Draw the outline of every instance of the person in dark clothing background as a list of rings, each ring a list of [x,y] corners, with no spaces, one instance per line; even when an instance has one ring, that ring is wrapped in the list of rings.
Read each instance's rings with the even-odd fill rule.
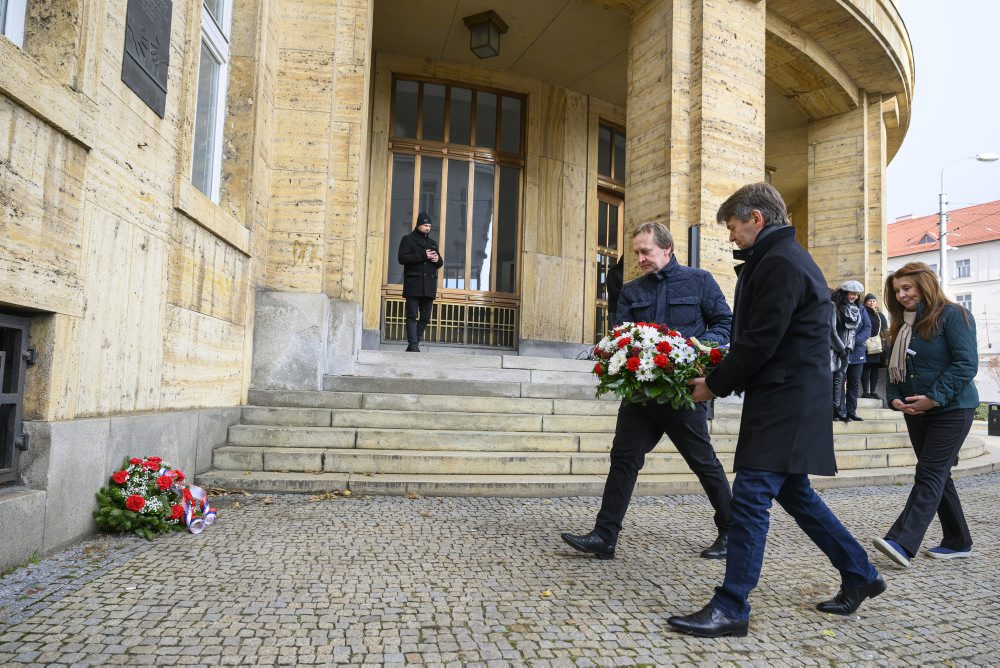
[[[595,555],[601,559],[612,559],[638,474],[648,454],[665,433],[697,476],[715,511],[714,519],[718,533],[714,542],[700,553],[703,558],[725,559],[728,532],[731,524],[729,506],[731,491],[725,472],[716,455],[708,434],[706,404],[699,404],[693,409],[675,409],[666,404],[641,404],[621,401],[610,457],[611,464],[594,530],[582,535],[563,533],[561,538],[575,549]],[[665,225],[650,222],[639,226],[633,235],[632,248],[645,275],[626,284],[620,293],[614,325],[624,322],[642,322],[668,325],[683,335],[724,344],[729,341],[732,314],[718,285],[709,272],[681,265],[673,254],[673,238]]]
[[[405,324],[408,344],[406,352],[420,352],[418,345],[426,327],[430,321],[433,302],[436,296],[437,280],[437,272],[444,262],[439,253],[437,241],[430,236],[432,224],[430,217],[426,212],[420,212],[417,217],[414,231],[401,239],[398,251],[398,261],[404,268],[403,295],[406,301],[405,312]]]
[[[869,292],[864,299],[864,307],[871,323],[871,332],[866,342],[866,360],[861,376],[861,383],[862,397],[867,398],[879,399],[877,392],[879,370],[881,368],[884,355],[885,337],[888,330],[888,322],[885,316],[880,310],[876,296]]]
[[[609,332],[613,327],[618,305],[619,298],[624,282],[624,253],[616,262],[614,266],[609,270],[606,283],[607,287],[607,301],[608,305],[607,318],[608,318],[607,327]]]

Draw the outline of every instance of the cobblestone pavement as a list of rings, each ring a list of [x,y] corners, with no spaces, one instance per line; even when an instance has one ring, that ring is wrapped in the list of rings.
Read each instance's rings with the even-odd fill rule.
[[[599,506],[597,498],[537,499],[351,497],[311,501],[308,496],[219,496],[220,521],[201,535],[175,534],[150,542],[130,537],[100,537],[0,579],[0,664],[181,665],[273,664],[686,665],[935,665],[1000,663],[999,472],[958,481],[976,544],[975,558],[941,562],[918,556],[909,570],[894,569],[880,554],[873,558],[889,583],[889,590],[848,618],[825,616],[812,607],[838,589],[837,574],[782,510],[774,510],[761,587],[753,594],[750,636],[739,639],[695,639],[666,630],[667,616],[697,610],[708,600],[723,571],[723,563],[700,560],[696,552],[714,538],[709,504],[701,495],[638,499],[631,507],[615,561],[599,561],[571,551],[558,537],[561,530],[588,531]],[[909,486],[831,490],[822,495],[866,547],[887,528],[902,507]],[[936,521],[925,540],[925,548],[941,538]]]

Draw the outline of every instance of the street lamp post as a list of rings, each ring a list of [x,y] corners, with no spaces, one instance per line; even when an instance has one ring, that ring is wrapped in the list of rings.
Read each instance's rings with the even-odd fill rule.
[[[947,293],[948,285],[947,256],[947,224],[948,220],[947,209],[947,198],[944,188],[944,170],[949,166],[968,159],[974,159],[981,162],[996,162],[1000,157],[997,153],[979,153],[979,154],[959,159],[942,167],[940,176],[939,207],[939,265],[938,270],[942,291]]]

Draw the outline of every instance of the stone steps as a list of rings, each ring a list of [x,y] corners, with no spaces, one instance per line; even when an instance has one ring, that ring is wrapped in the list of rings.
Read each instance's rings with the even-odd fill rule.
[[[229,470],[216,469],[198,476],[197,483],[212,488],[255,491],[265,493],[294,492],[312,494],[347,490],[359,495],[484,496],[529,497],[586,496],[601,496],[605,481],[604,475],[468,475],[364,473],[356,474],[344,473]],[[843,487],[874,485],[907,485],[913,482],[913,469],[910,465],[878,468],[844,470],[834,477],[811,476],[813,486],[819,490]],[[691,473],[655,474],[642,470],[636,486],[635,495],[702,494],[702,489],[696,477]],[[957,478],[1000,470],[1000,451],[988,448],[979,456],[962,458],[952,471],[952,477]]]
[[[228,444],[254,447],[345,448],[506,451],[515,452],[609,452],[613,439],[613,432],[502,431],[449,429],[338,427],[274,424],[246,424],[230,426]],[[834,434],[836,450],[888,449],[893,448],[910,449],[908,435],[902,432],[868,433],[842,433]],[[714,433],[711,438],[717,452],[734,452],[739,433]],[[656,447],[676,450],[665,435]],[[852,428],[841,424],[837,428]]]
[[[597,452],[575,452],[450,450],[345,448],[293,448],[225,446],[217,449],[215,455],[216,467],[231,470],[283,472],[376,473],[407,475],[483,475],[498,474],[526,476],[545,475],[606,475],[609,467],[608,455]],[[901,448],[837,451],[838,470],[866,469],[915,465],[916,458],[912,450]],[[678,453],[655,451],[647,455],[642,474],[679,474],[690,472],[685,461]],[[961,459],[978,457],[985,452],[985,442],[981,439],[969,437],[960,454]],[[733,455],[731,451],[717,453],[726,470],[732,469]]]
[[[230,427],[226,444],[214,450],[213,471],[198,477],[198,481],[221,488],[311,492],[350,489],[355,493],[484,494],[523,496],[601,494],[620,403],[612,396],[596,400],[590,361],[507,355],[362,351],[354,363],[353,375],[325,376],[323,392],[251,390],[239,424]],[[861,484],[911,474],[915,461],[901,416],[877,400],[861,399],[858,412],[864,421],[832,424],[841,477],[816,479],[826,485]],[[700,485],[666,436],[647,458],[636,493],[701,492]],[[738,398],[717,399],[709,429],[723,467],[730,469],[738,438],[742,401]],[[968,439],[959,467],[984,466],[990,458],[982,439]]]
[[[441,411],[409,411],[366,409],[333,409],[262,407],[245,407],[242,413],[242,423],[249,425],[304,426],[346,428],[447,430],[465,430],[499,432],[595,433],[614,434],[617,419],[615,415],[551,415],[508,413],[488,413]],[[895,433],[906,428],[899,419],[878,419],[872,418],[859,422],[836,422],[833,426],[834,434],[870,434]],[[739,418],[717,418],[709,422],[709,430],[712,435],[739,434]]]

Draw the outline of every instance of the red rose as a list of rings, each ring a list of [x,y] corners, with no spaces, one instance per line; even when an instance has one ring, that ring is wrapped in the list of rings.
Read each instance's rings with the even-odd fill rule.
[[[190,489],[185,487],[182,491],[182,497],[184,501],[190,502],[193,498],[192,493],[191,495]]]
[[[125,483],[128,478],[128,474],[125,470],[121,470],[113,473],[112,479],[115,483],[121,485]]]
[[[173,473],[173,474],[177,482],[182,482],[185,480],[185,476],[181,471],[177,470],[176,469]]]
[[[657,354],[653,359],[654,364],[658,367],[663,368],[667,368],[670,361],[667,355],[661,354]]]
[[[152,462],[158,465],[161,464],[162,460],[160,457],[154,456],[148,458],[148,461]]]
[[[171,508],[170,520],[180,520],[183,515],[183,507],[178,504],[174,504]]]
[[[636,357],[631,357],[626,362],[626,366],[629,371],[634,372],[639,368],[640,364],[640,360]]]
[[[142,464],[142,460],[134,457],[130,459],[130,464],[135,465],[137,465]]]
[[[674,330],[670,330],[669,332],[669,336],[674,337],[678,337],[680,336],[679,332],[678,332]]]
[[[128,497],[125,503],[126,508],[131,511],[138,513],[145,505],[146,501],[141,495],[133,494]]]
[[[158,468],[157,464],[150,460],[145,460],[142,464],[143,469],[148,470],[154,470]]]
[[[172,476],[168,475],[164,475],[157,478],[157,485],[161,491],[167,491],[173,484],[173,480]]]
[[[594,369],[593,368],[593,373],[600,377],[602,373],[602,368],[600,363],[596,363]]]
[[[639,322],[635,324],[638,326],[641,327],[647,326],[647,323],[645,322]]]
[[[617,344],[618,348],[624,348],[630,344],[631,342],[631,338],[629,337],[625,337],[620,340],[619,340]]]
[[[656,348],[657,351],[664,354],[668,354],[672,351],[672,347],[669,343],[665,341],[660,341],[662,342],[657,343]]]
[[[709,354],[712,364],[718,364],[722,361],[723,357],[722,353],[720,350],[713,348]]]

